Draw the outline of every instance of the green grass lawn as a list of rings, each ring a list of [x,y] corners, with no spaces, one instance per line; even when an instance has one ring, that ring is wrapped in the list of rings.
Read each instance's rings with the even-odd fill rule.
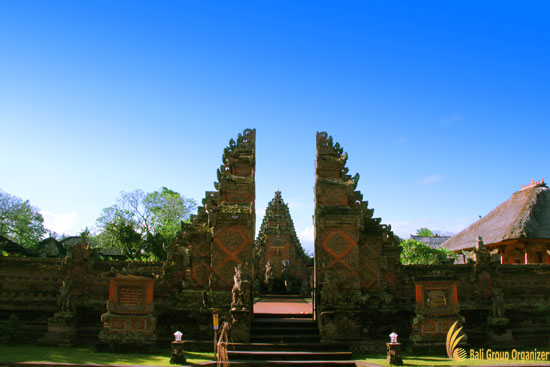
[[[166,366],[170,365],[170,349],[164,349],[155,354],[128,354],[106,353],[95,353],[93,347],[74,347],[68,348],[35,346],[31,345],[0,345],[0,362],[37,362],[86,363],[132,365],[156,365]],[[404,366],[435,366],[494,365],[521,364],[521,361],[505,360],[475,360],[467,359],[460,363],[450,361],[448,357],[443,355],[425,356],[410,356],[404,355]],[[383,366],[387,366],[385,354],[354,354],[355,360]],[[213,360],[213,352],[185,352],[189,364],[193,364]],[[548,365],[550,361],[526,361],[526,365],[538,363]]]
[[[165,349],[156,354],[127,354],[105,353],[95,353],[93,347],[74,347],[68,348],[35,346],[31,345],[16,345],[12,346],[0,345],[0,362],[46,362],[79,363],[116,364],[139,365],[162,365],[166,366],[170,365],[170,361],[171,349]],[[213,353],[201,352],[186,352],[186,356],[189,363],[198,363],[213,360]]]
[[[534,364],[549,365],[550,361],[526,361],[522,362],[521,360],[473,360],[468,358],[461,362],[456,362],[452,361],[446,356],[407,356],[403,355],[403,366],[466,366],[477,365],[481,366],[488,365],[504,365],[502,366],[513,364],[517,365],[519,364]],[[355,360],[383,366],[388,366],[386,359],[386,355],[358,354],[354,354],[354,358]]]

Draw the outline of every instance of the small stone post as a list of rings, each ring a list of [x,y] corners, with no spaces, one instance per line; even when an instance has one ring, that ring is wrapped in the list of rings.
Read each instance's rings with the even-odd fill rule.
[[[386,343],[387,349],[387,362],[391,365],[403,365],[403,363],[401,355],[401,344],[397,342],[397,337],[399,336],[395,333],[391,333],[390,336],[390,343]]]

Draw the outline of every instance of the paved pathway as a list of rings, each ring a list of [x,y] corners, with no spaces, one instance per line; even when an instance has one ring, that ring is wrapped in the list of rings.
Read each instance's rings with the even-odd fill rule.
[[[284,314],[312,314],[312,306],[311,302],[303,298],[287,298],[283,296],[281,297],[276,297],[262,298],[254,304],[254,313]]]

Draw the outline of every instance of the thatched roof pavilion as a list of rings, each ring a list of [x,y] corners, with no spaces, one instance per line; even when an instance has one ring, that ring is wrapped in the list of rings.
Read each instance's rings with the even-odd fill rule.
[[[487,247],[500,255],[502,263],[550,263],[550,190],[542,179],[540,182],[533,182],[529,185],[514,193],[512,197],[497,207],[487,215],[446,241],[442,246],[456,252],[469,251],[476,247],[478,237],[481,236]]]

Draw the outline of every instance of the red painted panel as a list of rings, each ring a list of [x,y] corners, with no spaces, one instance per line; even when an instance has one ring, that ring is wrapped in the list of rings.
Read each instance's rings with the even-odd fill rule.
[[[109,294],[109,300],[111,303],[115,303],[116,286],[115,283],[114,279],[111,279],[110,281]]]
[[[424,305],[423,299],[423,295],[422,286],[421,285],[417,283],[416,286],[416,301],[419,306],[423,307]]]

